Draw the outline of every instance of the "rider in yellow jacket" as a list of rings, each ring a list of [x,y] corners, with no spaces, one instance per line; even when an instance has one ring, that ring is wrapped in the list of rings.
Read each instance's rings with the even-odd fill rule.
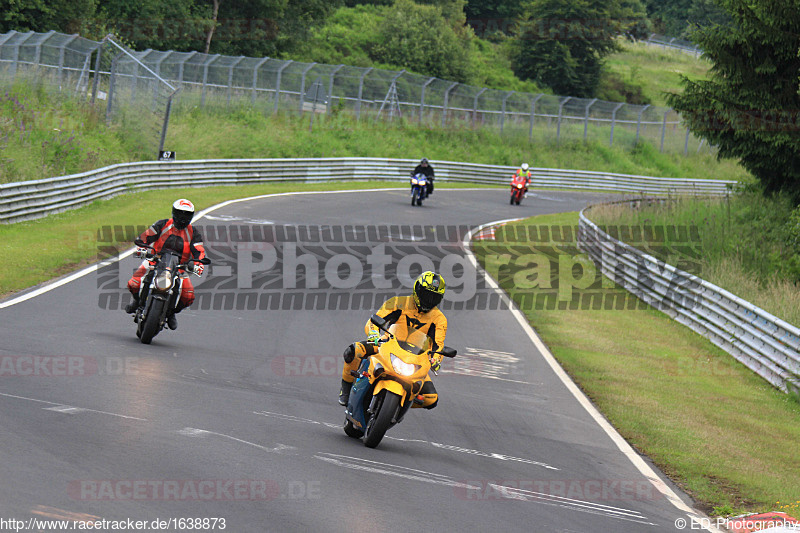
[[[426,271],[418,277],[414,284],[413,295],[389,298],[376,313],[390,324],[399,322],[404,325],[411,325],[427,333],[434,343],[434,350],[441,349],[444,345],[447,327],[447,319],[437,307],[445,294],[445,282],[441,276],[431,271]],[[342,381],[339,399],[340,405],[347,405],[352,385],[355,379],[350,372],[357,370],[361,363],[362,358],[370,356],[377,352],[376,344],[380,336],[380,330],[368,320],[364,328],[368,340],[349,345],[345,350],[343,356],[345,362],[342,374]],[[438,402],[438,395],[431,379],[427,376],[419,395],[412,407],[434,408]],[[435,354],[432,369],[438,370],[442,358],[441,354]]]

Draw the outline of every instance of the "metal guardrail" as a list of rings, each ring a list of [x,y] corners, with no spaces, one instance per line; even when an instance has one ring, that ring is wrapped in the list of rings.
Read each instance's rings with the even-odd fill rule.
[[[758,307],[700,278],[660,261],[636,248],[620,241],[606,233],[586,217],[587,208],[581,212],[578,231],[578,247],[600,265],[603,274],[642,300],[708,339],[776,387],[785,392],[800,393],[800,329],[778,318]]]
[[[369,158],[320,158],[316,159],[279,159],[201,160],[177,162],[163,162],[157,161],[119,164],[80,174],[0,185],[0,222],[8,223],[39,218],[127,192],[173,187],[191,187],[278,182],[358,181],[377,180],[406,181],[418,160]],[[682,194],[711,195],[726,194],[734,182],[717,180],[660,178],[586,171],[532,168],[532,187],[538,188],[579,189],[650,194]],[[440,161],[432,161],[437,180],[486,184],[508,185],[515,167]]]
[[[690,41],[672,37],[656,34],[651,34],[648,39],[643,42],[649,45],[672,49],[690,54],[699,57],[704,51]]]

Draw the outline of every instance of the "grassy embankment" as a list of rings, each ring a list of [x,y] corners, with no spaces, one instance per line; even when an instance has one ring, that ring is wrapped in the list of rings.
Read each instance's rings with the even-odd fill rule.
[[[654,461],[660,468],[699,502],[701,508],[710,513],[727,515],[750,511],[783,511],[795,516],[800,515],[800,462],[796,452],[800,434],[800,403],[779,391],[705,339],[655,310],[538,310],[523,300],[547,287],[543,279],[535,279],[537,286],[531,289],[520,289],[521,281],[518,268],[499,267],[497,257],[506,254],[540,253],[548,256],[553,267],[551,285],[558,287],[558,254],[581,257],[574,243],[524,243],[520,243],[477,241],[472,245],[483,265],[520,306],[559,362],[631,445]],[[577,225],[577,213],[533,217],[517,224],[550,226]],[[594,268],[587,259],[586,268]]]

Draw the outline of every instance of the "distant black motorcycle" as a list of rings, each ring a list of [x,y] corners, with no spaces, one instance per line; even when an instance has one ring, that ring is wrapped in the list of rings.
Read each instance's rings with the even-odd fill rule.
[[[152,340],[164,327],[170,309],[175,309],[179,301],[183,280],[180,272],[189,270],[189,266],[196,262],[206,265],[210,264],[208,257],[200,260],[190,259],[185,263],[180,262],[181,255],[175,251],[162,249],[160,253],[155,253],[153,247],[137,239],[134,243],[138,246],[150,249],[153,253],[148,253],[146,257],[150,262],[150,267],[142,282],[139,297],[140,305],[134,315],[134,321],[137,325],[137,336],[143,344],[150,344]]]

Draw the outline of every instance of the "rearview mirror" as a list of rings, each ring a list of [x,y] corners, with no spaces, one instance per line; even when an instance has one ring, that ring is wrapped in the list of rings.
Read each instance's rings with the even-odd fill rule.
[[[437,353],[439,353],[446,357],[452,358],[456,356],[457,355],[457,351],[456,349],[445,346]]]
[[[371,316],[370,321],[379,328],[383,330],[385,330],[385,328],[386,320],[378,315],[376,314],[375,314]]]

